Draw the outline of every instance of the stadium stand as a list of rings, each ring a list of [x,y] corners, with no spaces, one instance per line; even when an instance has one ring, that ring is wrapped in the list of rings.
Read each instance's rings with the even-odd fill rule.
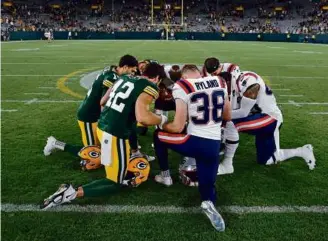
[[[59,0],[47,1],[38,0],[32,1],[7,1],[2,1],[1,33],[2,37],[7,37],[11,31],[45,31],[50,29],[54,31],[70,31],[77,32],[84,31],[112,33],[117,31],[124,32],[156,32],[163,31],[165,24],[170,26],[170,32],[209,32],[232,33],[283,33],[306,34],[328,34],[328,4],[326,0],[301,1],[283,0],[272,1],[262,0],[247,1],[243,0],[236,1],[218,0],[198,0],[184,1],[184,12],[181,16],[181,7],[181,1],[166,1],[171,4],[161,5],[160,9],[154,11],[153,20],[151,16],[151,1],[119,0],[108,1],[100,0],[77,0],[63,1]]]

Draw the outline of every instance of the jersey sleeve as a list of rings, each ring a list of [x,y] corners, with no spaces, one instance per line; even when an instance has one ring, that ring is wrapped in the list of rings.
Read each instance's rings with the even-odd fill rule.
[[[156,100],[159,96],[158,90],[157,86],[149,82],[149,83],[146,84],[143,90],[143,92],[147,93],[148,94],[154,98]]]
[[[188,96],[186,92],[184,91],[180,85],[176,83],[177,84],[174,84],[172,92],[173,97],[176,101],[176,99],[180,99],[184,101],[186,103],[188,103]]]

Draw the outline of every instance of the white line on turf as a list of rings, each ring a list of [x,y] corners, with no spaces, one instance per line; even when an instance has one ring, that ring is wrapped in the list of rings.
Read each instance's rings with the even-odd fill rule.
[[[129,205],[69,205],[59,206],[55,208],[44,211],[45,210],[40,210],[39,206],[32,204],[19,204],[3,203],[1,206],[1,211],[6,212],[71,212],[94,213],[188,213],[186,214],[195,213],[200,213],[201,211],[200,207],[192,207],[162,206],[155,206],[151,205],[147,206]],[[321,214],[324,213],[328,213],[328,206],[222,206],[218,207],[220,211],[228,213],[242,214],[249,213],[317,213]]]
[[[45,75],[29,74],[19,74],[15,75],[13,74],[10,74],[6,75],[0,75],[3,77],[61,77],[66,76],[65,74],[59,75]]]
[[[293,105],[298,107],[302,106],[300,104],[295,102],[296,101],[289,100],[288,102]]]
[[[29,100],[24,103],[27,104],[29,105],[38,101],[38,99],[36,98]]]
[[[1,112],[16,112],[19,110],[15,109],[1,109]]]
[[[23,93],[26,95],[49,95],[49,93]]]
[[[36,97],[35,99],[29,100],[1,100],[1,102],[14,103],[24,103],[28,104],[35,103],[79,103],[83,100],[78,101],[76,100],[38,100]]]
[[[278,95],[281,97],[301,97],[304,95]]]
[[[14,103],[81,103],[82,100],[39,100],[35,98],[36,99],[28,100],[1,100],[1,102]],[[291,101],[293,102],[282,102],[277,104],[282,105],[313,105],[324,106],[328,105],[328,102],[297,102]]]
[[[328,112],[312,112],[309,114],[314,115],[328,115]]]
[[[41,86],[37,88],[41,89],[59,89],[57,87],[53,87],[52,87]]]

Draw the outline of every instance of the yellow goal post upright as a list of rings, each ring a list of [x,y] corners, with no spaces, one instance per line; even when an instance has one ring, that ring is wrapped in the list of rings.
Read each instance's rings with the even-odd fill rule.
[[[151,25],[154,26],[159,26],[163,27],[166,31],[165,32],[165,39],[168,40],[169,40],[169,36],[170,30],[171,27],[178,26],[183,27],[184,25],[184,0],[181,0],[181,4],[178,6],[174,6],[174,10],[180,10],[181,14],[181,23],[179,24],[172,24],[170,23],[170,19],[165,19],[165,22],[159,23],[155,23],[154,18],[154,9],[156,10],[160,10],[166,7],[168,5],[164,2],[166,1],[160,0],[162,2],[158,5],[156,4],[155,6],[154,1],[155,0],[150,0],[151,2]]]

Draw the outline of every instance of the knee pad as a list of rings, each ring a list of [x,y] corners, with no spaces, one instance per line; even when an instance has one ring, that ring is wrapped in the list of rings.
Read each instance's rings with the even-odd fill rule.
[[[232,121],[228,121],[230,122],[227,122],[225,127],[224,130],[224,139],[229,142],[239,142],[239,135],[238,131],[235,126],[233,122]],[[230,143],[233,144],[235,143]]]

